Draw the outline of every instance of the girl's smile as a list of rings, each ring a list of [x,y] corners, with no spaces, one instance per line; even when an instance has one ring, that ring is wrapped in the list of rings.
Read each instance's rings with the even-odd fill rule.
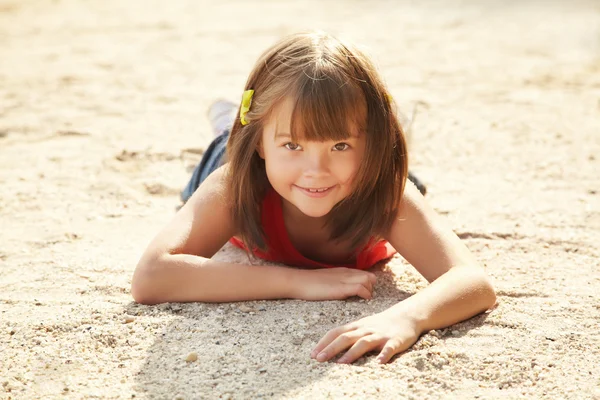
[[[299,189],[306,195],[310,197],[317,198],[319,198],[327,196],[335,187],[335,185],[333,186],[321,188],[306,188],[296,185],[292,185]]]

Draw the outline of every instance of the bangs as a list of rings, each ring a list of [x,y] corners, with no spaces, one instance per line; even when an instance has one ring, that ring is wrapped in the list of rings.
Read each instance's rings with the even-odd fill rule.
[[[300,138],[309,141],[316,141],[321,142],[330,140],[335,141],[347,139],[353,135],[358,135],[366,129],[367,123],[366,119],[367,113],[366,99],[360,87],[348,77],[338,73],[329,74],[317,70],[312,77],[305,72],[297,85],[295,102],[291,118],[291,132],[292,140],[296,141]]]

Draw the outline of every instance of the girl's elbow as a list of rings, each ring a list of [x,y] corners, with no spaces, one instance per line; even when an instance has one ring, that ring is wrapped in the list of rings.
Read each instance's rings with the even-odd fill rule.
[[[155,267],[154,269],[151,264],[140,262],[136,268],[132,280],[130,292],[135,302],[144,305],[153,305],[161,302],[156,293],[154,282],[156,280],[152,277],[156,275]]]
[[[484,294],[486,309],[490,309],[494,308],[497,304],[497,299],[496,292],[491,279],[483,270],[480,270],[481,274],[481,290]]]
[[[484,269],[478,266],[470,266],[465,268],[461,268],[460,271],[465,274],[464,278],[469,280],[470,291],[477,297],[477,302],[481,308],[481,311],[488,310],[494,308],[497,302],[496,292],[491,279]]]
[[[131,286],[131,294],[135,302],[140,304],[147,305],[153,305],[157,303],[153,298],[152,294],[144,285],[137,281],[133,280]]]

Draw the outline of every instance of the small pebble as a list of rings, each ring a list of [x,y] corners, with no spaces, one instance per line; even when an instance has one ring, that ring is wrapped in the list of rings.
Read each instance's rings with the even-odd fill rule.
[[[196,352],[192,352],[188,354],[185,360],[187,362],[193,362],[197,361],[198,357],[198,354]]]
[[[302,336],[296,336],[292,338],[292,343],[295,345],[301,345],[303,343],[304,339]]]
[[[126,316],[124,319],[123,323],[127,324],[130,323],[134,322],[135,318],[132,316]]]
[[[425,369],[425,361],[422,359],[420,358],[416,360],[415,367],[417,370],[422,371]]]
[[[452,333],[452,335],[457,336],[461,333],[457,330],[453,330]]]
[[[238,309],[239,311],[248,313],[249,312],[253,312],[254,310],[254,309],[250,307],[243,304],[238,307]]]

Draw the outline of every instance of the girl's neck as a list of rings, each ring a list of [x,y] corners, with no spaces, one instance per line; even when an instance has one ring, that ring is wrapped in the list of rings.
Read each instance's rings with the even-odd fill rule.
[[[356,260],[354,251],[347,242],[341,243],[335,243],[330,240],[330,230],[325,226],[326,216],[317,218],[307,216],[292,204],[282,198],[282,212],[285,226],[289,239],[296,250],[305,257],[315,261],[333,265],[340,265],[353,264]]]
[[[308,216],[301,212],[298,208],[288,201],[281,196],[282,204],[282,211],[284,219],[287,222],[291,225],[300,226],[306,227],[308,229],[312,229],[321,231],[325,231],[326,216],[320,217],[312,217]]]

